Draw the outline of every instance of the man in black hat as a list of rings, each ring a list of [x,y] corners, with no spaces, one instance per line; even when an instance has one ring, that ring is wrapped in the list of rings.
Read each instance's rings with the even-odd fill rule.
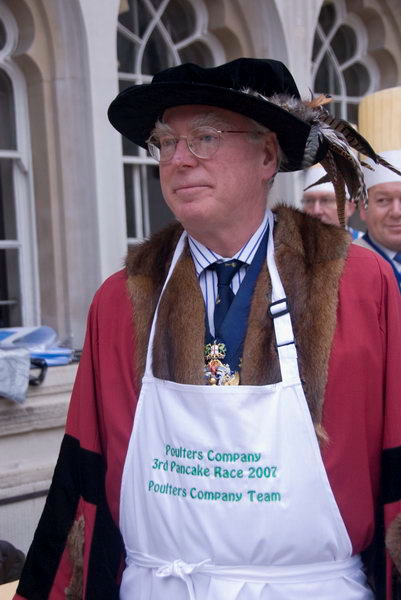
[[[332,149],[324,132],[317,132],[316,107],[302,102],[290,72],[279,62],[266,60],[240,59],[208,70],[188,63],[157,74],[151,84],[126,89],[111,105],[108,118],[121,133],[148,150],[159,163],[163,195],[178,221],[129,253],[125,269],[111,277],[99,290],[91,307],[87,337],[69,413],[66,433],[46,507],[29,554],[16,598],[93,598],[207,600],[295,599],[360,600],[392,597],[401,567],[401,485],[401,415],[398,373],[401,357],[401,306],[390,268],[372,253],[351,245],[349,234],[285,206],[269,211],[268,192],[277,170],[295,170],[324,158]],[[388,551],[384,551],[383,521]]]

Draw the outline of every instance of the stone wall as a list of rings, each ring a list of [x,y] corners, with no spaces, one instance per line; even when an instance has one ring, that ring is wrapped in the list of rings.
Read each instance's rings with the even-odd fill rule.
[[[65,366],[49,368],[44,382],[39,388],[31,387],[25,402],[19,405],[0,397],[0,538],[10,542],[23,551],[27,551],[43,507],[57,458],[63,434],[70,395],[77,367],[76,363]]]

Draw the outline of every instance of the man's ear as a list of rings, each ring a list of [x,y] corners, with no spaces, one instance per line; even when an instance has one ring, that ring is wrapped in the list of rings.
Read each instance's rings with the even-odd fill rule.
[[[362,221],[366,222],[367,218],[367,210],[364,206],[362,202],[359,207],[359,215]]]
[[[279,151],[277,136],[274,132],[269,132],[265,134],[264,145],[264,166],[274,166],[274,173],[276,173],[278,169]]]
[[[356,205],[352,202],[348,200],[346,201],[345,210],[345,214],[346,218],[350,218],[354,213],[356,209]]]

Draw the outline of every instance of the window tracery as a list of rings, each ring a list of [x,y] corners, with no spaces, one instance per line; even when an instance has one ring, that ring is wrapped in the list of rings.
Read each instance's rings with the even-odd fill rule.
[[[315,34],[312,55],[312,76],[314,93],[328,93],[332,95],[333,101],[328,107],[336,116],[347,119],[353,123],[357,123],[357,108],[362,96],[375,91],[378,81],[377,68],[373,60],[369,57],[367,49],[367,34],[363,24],[357,16],[346,12],[346,8],[343,1],[329,0],[323,4],[320,14]]]
[[[150,82],[154,73],[163,69],[185,62],[193,62],[205,66],[212,66],[224,60],[224,54],[219,43],[208,31],[208,14],[203,2],[199,0],[121,0],[119,13],[117,46],[119,69],[119,87],[121,91],[132,85]],[[128,243],[135,243],[157,230],[173,218],[161,195],[157,164],[144,151],[123,137],[123,158],[126,206]]]
[[[34,235],[33,184],[32,179],[26,85],[21,72],[11,58],[18,42],[18,31],[16,23],[11,13],[4,3],[0,0],[0,183],[0,327],[38,324],[38,313],[36,263],[36,249]]]

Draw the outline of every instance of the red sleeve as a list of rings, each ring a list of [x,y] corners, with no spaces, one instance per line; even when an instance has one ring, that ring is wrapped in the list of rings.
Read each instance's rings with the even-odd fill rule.
[[[81,440],[81,445],[87,449],[102,453],[105,457],[107,465],[106,482],[106,492],[113,517],[118,524],[119,510],[119,491],[126,451],[132,428],[138,393],[134,379],[135,350],[133,340],[133,312],[127,289],[125,271],[120,271],[107,280],[97,292],[90,310],[88,324],[88,333],[82,358],[72,396],[66,431]]]
[[[65,597],[66,587],[73,593],[82,594],[81,585],[91,597],[118,598],[118,579],[122,554],[121,537],[118,530],[120,487],[123,467],[137,401],[137,390],[134,383],[134,356],[132,308],[127,289],[125,272],[121,271],[107,280],[96,293],[89,312],[85,343],[70,403],[65,434],[45,508],[34,537],[14,600],[37,597],[59,600]]]

